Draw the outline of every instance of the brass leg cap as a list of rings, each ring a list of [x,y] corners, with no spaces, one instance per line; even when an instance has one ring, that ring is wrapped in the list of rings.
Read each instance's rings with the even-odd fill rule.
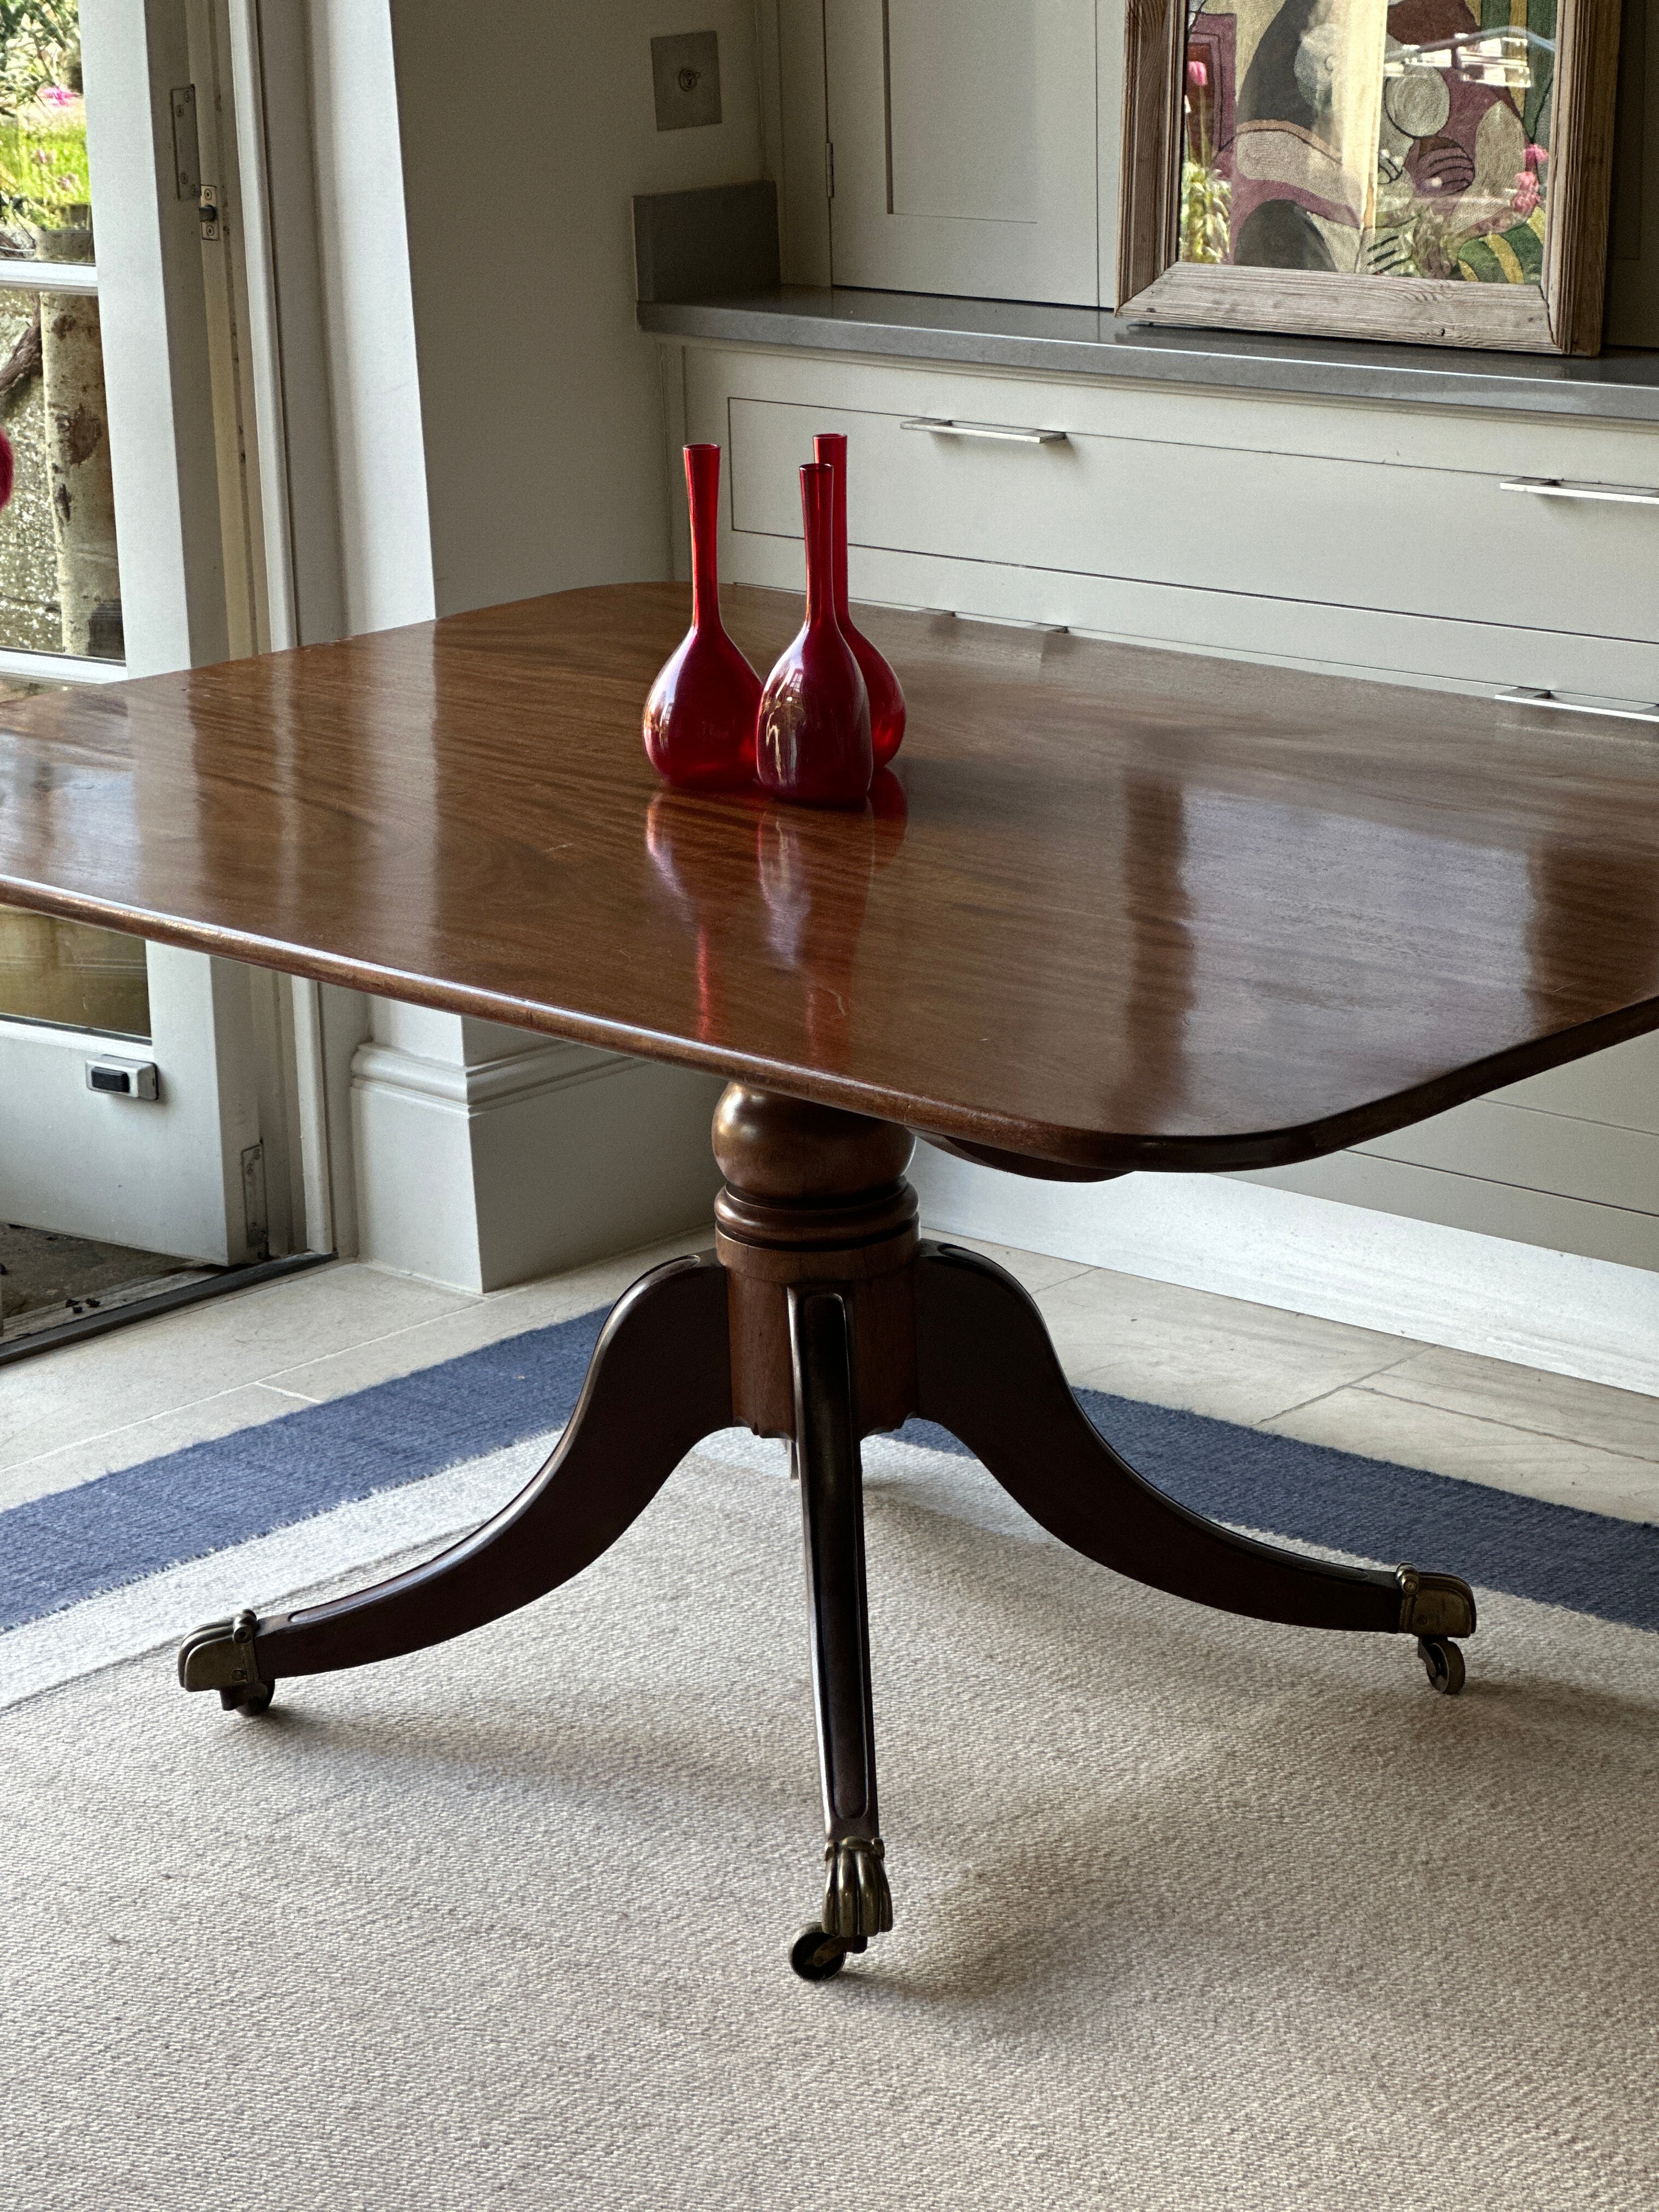
[[[1466,1582],[1449,1575],[1421,1572],[1408,1565],[1401,1565],[1395,1575],[1401,1594],[1399,1632],[1425,1638],[1467,1636],[1475,1632],[1476,1613],[1474,1592]]]
[[[879,1838],[843,1838],[832,1840],[825,1848],[826,1875],[822,1926],[826,1935],[848,1939],[866,1938],[890,1930],[893,1923],[891,1895],[884,1866],[884,1847]]]
[[[228,1620],[209,1624],[191,1632],[181,1646],[178,1656],[179,1680],[187,1692],[218,1689],[223,1708],[256,1714],[267,1710],[274,1696],[274,1684],[261,1678],[257,1655],[257,1616],[246,1608]]]

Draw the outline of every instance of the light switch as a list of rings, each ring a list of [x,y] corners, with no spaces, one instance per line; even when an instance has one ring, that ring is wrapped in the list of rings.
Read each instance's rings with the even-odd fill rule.
[[[722,120],[718,39],[714,30],[655,37],[651,43],[657,131],[662,131],[720,124]]]

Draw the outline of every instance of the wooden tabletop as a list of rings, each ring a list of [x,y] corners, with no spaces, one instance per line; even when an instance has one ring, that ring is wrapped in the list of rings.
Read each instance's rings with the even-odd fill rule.
[[[708,1067],[959,1139],[1084,1167],[1233,1168],[1285,1163],[1357,1141],[1659,1024],[1659,744],[1644,727],[921,615],[868,613],[909,697],[909,736],[869,813],[854,817],[665,792],[642,757],[638,725],[646,688],[685,623],[683,588],[634,585],[561,595],[318,648],[0,706],[0,900],[605,1046]],[[799,622],[798,600],[729,590],[727,624],[762,673]]]

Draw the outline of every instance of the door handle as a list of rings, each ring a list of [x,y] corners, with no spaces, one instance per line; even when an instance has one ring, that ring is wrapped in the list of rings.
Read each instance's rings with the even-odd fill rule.
[[[1593,700],[1579,696],[1560,696],[1549,690],[1509,687],[1492,693],[1494,702],[1521,704],[1635,721],[1650,725],[1659,725],[1659,704]]]
[[[1036,445],[1053,445],[1070,442],[1067,432],[1061,430],[961,422],[950,418],[914,418],[902,421],[900,426],[902,430],[967,440]]]
[[[1547,478],[1517,478],[1501,481],[1500,490],[1540,497],[1659,507],[1659,489]]]

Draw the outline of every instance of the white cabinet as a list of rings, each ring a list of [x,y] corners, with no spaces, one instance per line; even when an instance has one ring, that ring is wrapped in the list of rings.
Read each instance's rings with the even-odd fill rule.
[[[795,587],[802,574],[796,464],[811,457],[814,430],[843,429],[850,438],[849,514],[854,592],[877,600],[1042,623],[1160,645],[1488,691],[1511,685],[1626,700],[1659,701],[1659,507],[1537,499],[1502,489],[1522,475],[1659,486],[1659,431],[1462,410],[1423,411],[1166,386],[1091,384],[693,346],[685,354],[686,435],[720,442],[727,451],[725,571],[735,580]],[[1065,433],[1048,444],[974,435],[986,427]],[[906,427],[929,419],[957,424],[966,436]]]
[[[1100,301],[1096,0],[823,0],[823,27],[829,139],[833,148],[833,197],[830,210],[832,277],[837,285],[1095,306]]]
[[[735,529],[792,538],[799,527],[793,463],[810,454],[815,429],[847,429],[858,458],[857,542],[869,548],[1137,579],[1152,585],[1271,595],[1298,603],[1505,626],[1530,617],[1542,630],[1639,640],[1654,633],[1659,568],[1659,506],[1535,499],[1504,490],[1506,456],[1529,449],[1506,425],[1465,432],[1409,465],[1378,448],[1362,415],[1348,442],[1313,419],[1273,422],[1270,410],[1212,408],[1206,420],[1149,422],[1142,432],[1097,427],[1069,393],[1012,390],[999,394],[1004,411],[1026,400],[1029,421],[982,425],[866,409],[825,414],[821,404],[732,397],[728,412]],[[1659,440],[1649,465],[1659,475]]]

